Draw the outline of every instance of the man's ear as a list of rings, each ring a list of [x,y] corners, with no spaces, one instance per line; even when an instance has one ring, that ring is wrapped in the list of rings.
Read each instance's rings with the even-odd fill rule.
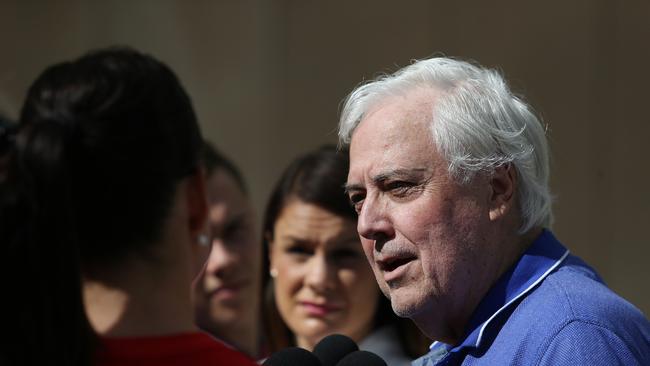
[[[197,237],[205,228],[208,212],[208,206],[206,188],[206,174],[204,169],[201,167],[196,169],[195,173],[188,177],[186,187],[186,195],[188,214],[189,219],[188,223],[190,233],[193,238]]]
[[[490,202],[490,207],[489,216],[491,221],[495,221],[503,217],[515,204],[515,194],[518,184],[518,176],[515,167],[510,162],[496,168],[493,174],[489,179],[490,189],[491,187]]]

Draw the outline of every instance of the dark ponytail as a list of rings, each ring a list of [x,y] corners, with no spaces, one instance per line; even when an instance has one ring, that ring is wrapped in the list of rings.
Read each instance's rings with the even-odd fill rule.
[[[94,341],[93,333],[85,316],[81,294],[79,248],[73,229],[74,225],[71,214],[66,204],[69,197],[69,187],[65,165],[63,138],[54,125],[42,126],[19,131],[15,125],[5,129],[0,142],[2,164],[0,175],[0,236],[2,243],[0,256],[4,261],[0,271],[0,279],[2,283],[4,315],[0,357],[3,365],[49,364],[90,365]]]
[[[82,298],[81,276],[92,272],[94,268],[118,266],[124,258],[134,255],[150,260],[151,247],[159,238],[179,182],[198,168],[202,139],[190,100],[174,74],[168,67],[151,57],[129,49],[113,48],[91,53],[76,60],[55,65],[45,70],[31,86],[21,112],[18,126],[6,129],[2,136],[0,175],[0,236],[3,265],[0,270],[5,321],[0,342],[0,364],[16,365],[31,364],[83,365],[91,362],[95,337],[85,315]]]

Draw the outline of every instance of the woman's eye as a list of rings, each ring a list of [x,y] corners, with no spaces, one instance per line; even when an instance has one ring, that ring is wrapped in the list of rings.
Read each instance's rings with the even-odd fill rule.
[[[305,255],[309,255],[311,254],[311,250],[307,248],[299,246],[289,246],[286,250],[287,253],[295,255],[301,255],[299,256]]]
[[[351,258],[356,258],[361,257],[361,253],[355,250],[351,249],[341,249],[339,250],[338,250],[333,253],[333,257],[340,259]]]

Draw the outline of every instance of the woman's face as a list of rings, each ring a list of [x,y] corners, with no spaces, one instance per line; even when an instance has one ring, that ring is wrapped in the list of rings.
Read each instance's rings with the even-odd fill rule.
[[[274,278],[274,293],[278,310],[282,318],[295,335],[298,346],[310,349],[324,336],[334,333],[341,333],[359,341],[371,331],[378,300],[379,290],[372,272],[365,258],[356,229],[356,222],[336,215],[315,205],[293,199],[284,207],[274,225],[274,235],[270,243],[270,253],[271,271]]]

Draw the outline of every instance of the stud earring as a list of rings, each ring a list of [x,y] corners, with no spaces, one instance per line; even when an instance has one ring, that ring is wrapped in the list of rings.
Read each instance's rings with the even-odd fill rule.
[[[273,268],[271,268],[269,272],[270,276],[273,278],[277,277],[278,273],[277,269]]]
[[[197,242],[200,246],[207,247],[209,246],[210,242],[210,238],[205,234],[199,234],[197,237]]]

